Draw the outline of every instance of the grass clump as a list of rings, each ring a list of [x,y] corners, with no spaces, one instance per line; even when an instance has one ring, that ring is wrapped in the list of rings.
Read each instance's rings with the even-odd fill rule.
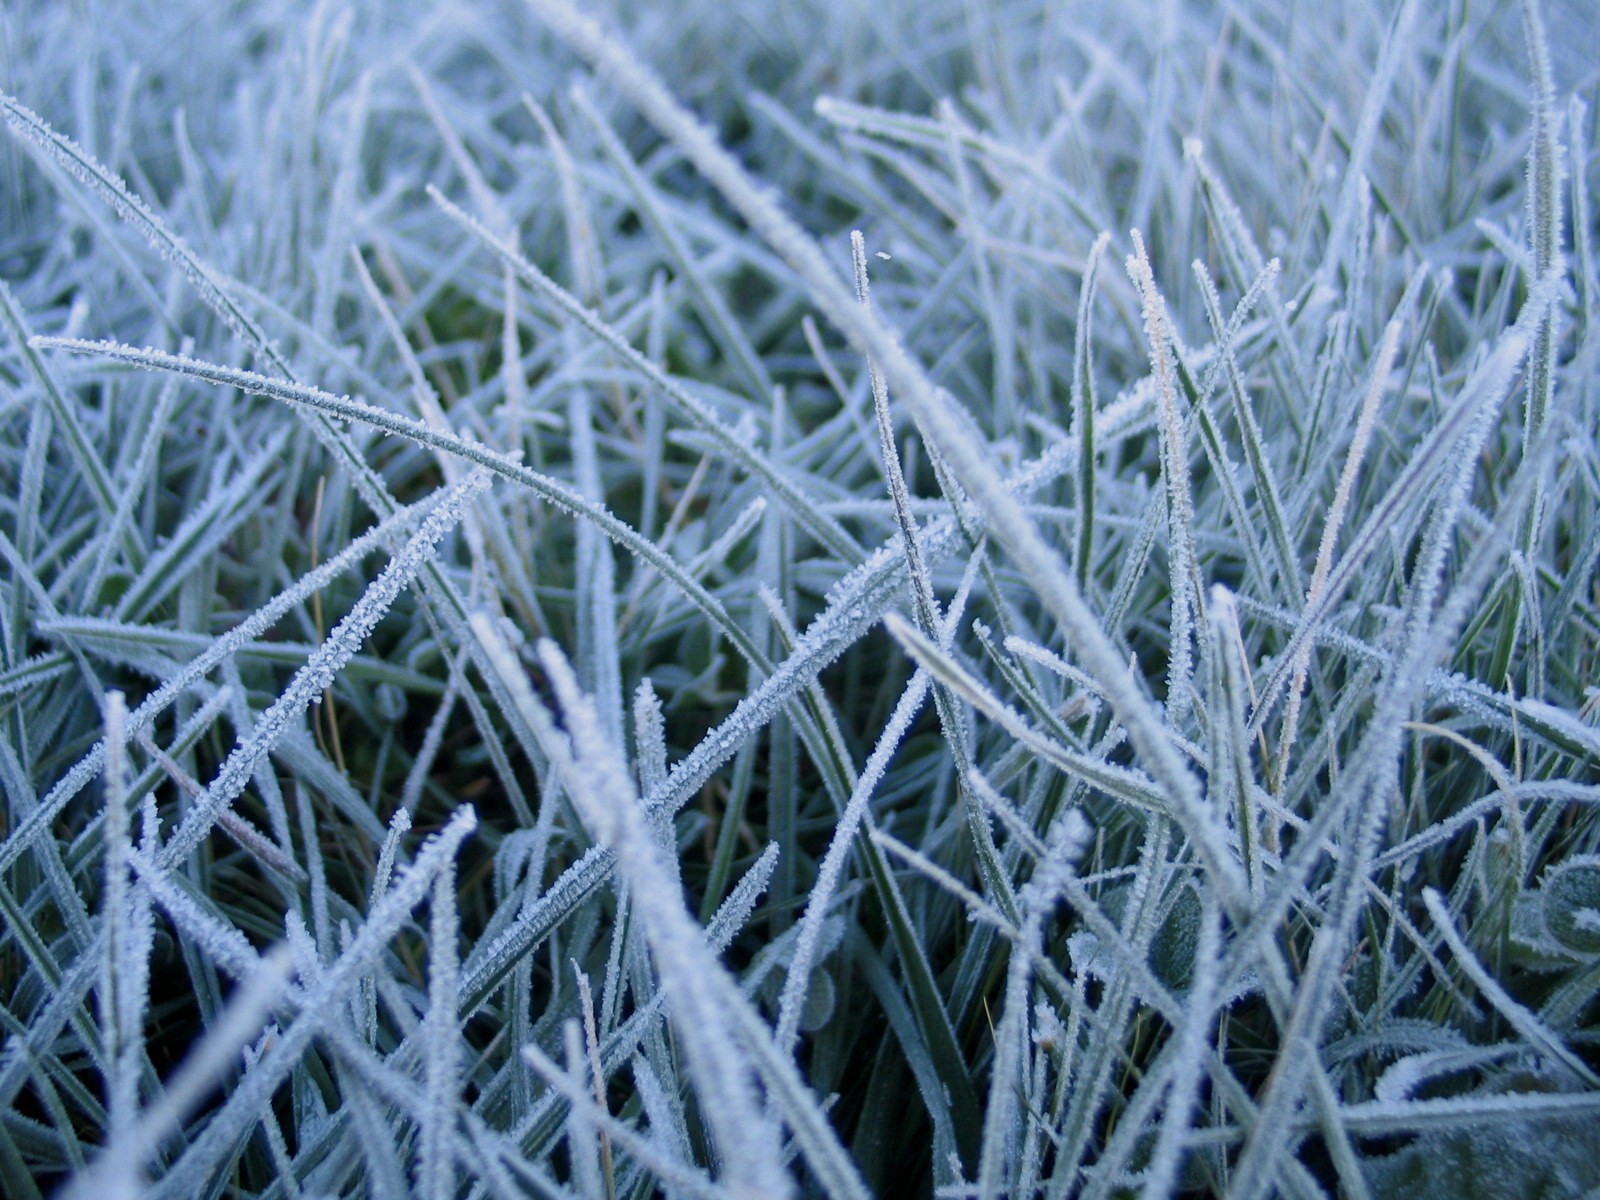
[[[564,1],[375,7],[271,2],[32,6],[10,16],[0,90],[0,557],[0,1189],[10,1196],[1062,1196],[1577,1195],[1598,1188],[1600,1089],[1600,360],[1594,234],[1596,24],[1581,5],[1379,3],[1304,11],[1207,3],[642,6],[596,15]]]

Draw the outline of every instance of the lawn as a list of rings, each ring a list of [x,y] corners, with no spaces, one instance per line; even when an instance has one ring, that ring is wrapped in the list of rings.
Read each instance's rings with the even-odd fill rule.
[[[557,1198],[1565,1197],[1600,1194],[1600,132],[1600,11],[1586,0],[1275,2],[1268,0],[756,0],[741,4],[543,0],[28,0],[0,5],[0,1184],[8,1198]]]

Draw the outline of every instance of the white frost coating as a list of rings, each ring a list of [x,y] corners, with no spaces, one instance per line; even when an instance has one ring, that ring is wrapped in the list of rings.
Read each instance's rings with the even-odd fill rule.
[[[256,1037],[287,985],[292,962],[286,946],[264,957],[233,998],[219,1021],[191,1051],[167,1082],[166,1089],[119,1141],[107,1146],[98,1159],[70,1182],[64,1194],[74,1200],[129,1200],[140,1195],[144,1166],[166,1138],[172,1134],[215,1083],[233,1070],[241,1048]]]
[[[125,1136],[137,1105],[139,1056],[143,1042],[141,1025],[147,1001],[148,968],[147,948],[142,946],[133,926],[138,922],[129,904],[128,858],[131,852],[127,806],[126,762],[124,752],[126,705],[122,692],[113,690],[105,696],[105,743],[113,748],[105,767],[106,816],[102,828],[105,865],[101,910],[105,944],[98,999],[105,1042],[106,1082],[105,1095],[112,1141]]]
[[[1211,366],[1203,373],[1198,394],[1209,397],[1220,375],[1224,378],[1257,499],[1261,504],[1271,542],[1280,588],[1291,595],[1299,590],[1301,573],[1297,554],[1289,529],[1281,492],[1238,358],[1237,342],[1250,314],[1275,283],[1282,265],[1274,258],[1239,300],[1231,317],[1224,323],[1218,290],[1204,264],[1197,260],[1190,267],[1200,285],[1201,293],[1218,351]],[[1246,552],[1254,559],[1259,555],[1249,515],[1243,510],[1242,499],[1229,466],[1219,471],[1218,483],[1222,485],[1238,531],[1244,536]],[[1262,581],[1271,577],[1271,571],[1263,560],[1255,569]]]
[[[663,714],[661,704],[649,678],[641,679],[635,694],[633,708],[637,769],[641,794],[649,794],[666,780],[668,767]]]
[[[579,655],[611,743],[620,745],[623,734],[623,703],[615,580],[615,562],[611,549],[594,526],[585,522],[577,528],[577,563]],[[579,492],[590,502],[601,506],[604,498],[592,407],[587,388],[579,387],[570,390],[568,400],[569,430],[575,478]]]
[[[429,195],[447,215],[478,237],[524,280],[534,286],[650,382],[688,420],[714,439],[719,448],[767,485],[814,535],[847,563],[859,561],[861,552],[854,540],[837,523],[815,508],[780,471],[749,446],[749,440],[728,427],[712,410],[637,350],[593,311],[554,282],[515,249],[447,199],[430,184]]]
[[[148,894],[167,914],[170,920],[216,965],[237,979],[245,979],[258,967],[260,956],[240,930],[208,913],[184,887],[153,862],[145,847],[129,852],[128,860]]]
[[[626,875],[593,837],[544,746],[572,742],[526,690],[538,637],[565,645],[665,868],[727,899],[698,936],[725,966],[704,982],[784,1169],[806,1192],[864,1200],[862,1177],[962,1200],[1156,1197],[1223,1180],[1245,1196],[1371,1195],[1436,1148],[1552,1171],[1600,1102],[1544,1044],[1553,1036],[1585,1065],[1599,903],[1565,873],[1600,821],[1598,690],[1583,675],[1599,553],[1591,121],[1554,88],[1590,17],[1520,0],[1494,15],[1494,45],[1456,38],[1414,0],[1305,11],[1287,40],[1271,0],[1232,2],[1222,42],[1202,3],[1150,0],[1076,10],[929,0],[890,25],[828,0],[787,0],[769,29],[729,5],[636,0],[621,25],[579,0],[417,9],[418,21],[366,21],[329,0],[221,14],[204,0],[170,0],[170,25],[217,70],[179,72],[169,28],[84,24],[74,5],[15,5],[12,90],[76,140],[0,103],[17,170],[0,180],[10,305],[0,338],[0,654],[0,898],[14,926],[0,1097],[51,1125],[8,1122],[0,1180],[121,1154],[172,1061],[260,970],[265,939],[285,935],[299,978],[252,1031],[215,1088],[120,1183],[149,1200],[192,1200],[233,1184],[266,1200],[435,1193],[731,1200],[728,1176]],[[425,513],[393,526],[341,574],[297,578],[397,505],[460,482],[474,463],[518,485],[479,499],[322,699],[290,723],[187,861],[168,871],[161,843]],[[456,985],[427,942],[447,903],[391,909],[455,794],[485,798],[494,827],[460,866]],[[1097,822],[1088,858],[1036,939],[1052,823],[1076,809]],[[630,364],[634,347],[793,491],[793,508]],[[1158,745],[1142,749],[1093,658],[1097,624]],[[426,195],[430,181],[561,288],[529,279]],[[1170,444],[1188,439],[1192,551],[1173,539]],[[98,708],[108,686],[161,698],[107,739]],[[1189,668],[1166,654],[1174,577],[1190,589]],[[160,347],[75,361],[32,332]],[[1139,326],[1157,281],[1167,306],[1165,378]],[[218,636],[286,588],[277,622],[236,645]],[[149,976],[158,928],[196,987]],[[1147,233],[1144,295],[1120,268],[1133,226]],[[884,729],[906,685],[936,692],[902,730]],[[99,775],[125,761],[126,817],[105,811]],[[1441,889],[1465,957],[1425,913],[1424,884]],[[1525,1037],[1477,984],[1483,977],[1527,1009]],[[1159,768],[1162,741],[1201,797],[1179,824],[1184,780]],[[593,1009],[593,1034],[561,1057],[563,1022]],[[824,539],[829,521],[864,548],[858,571]],[[1482,128],[1523,135],[1505,154],[1475,154]],[[542,1083],[524,1045],[575,1068]],[[1372,1137],[1425,1138],[1386,1163]],[[944,639],[929,612],[974,608]],[[1376,79],[1374,88],[1306,88],[1306,79]],[[538,6],[597,64],[588,76]],[[851,286],[852,264],[873,270],[871,306]],[[1535,970],[1535,1005],[1506,973]],[[487,612],[510,652],[471,626]],[[1436,87],[1441,61],[1473,86]],[[890,446],[906,485],[883,487]]]
[[[375,908],[342,955],[305,991],[298,1014],[268,1048],[253,1071],[243,1077],[219,1112],[170,1168],[153,1195],[161,1197],[185,1195],[184,1187],[207,1177],[241,1132],[255,1121],[275,1090],[323,1026],[340,1018],[343,1004],[374,957],[385,947],[477,824],[472,808],[463,806],[423,848],[410,868],[400,874],[380,906]]]
[[[1016,1152],[1025,1118],[1018,1110],[1016,1097],[1029,1094],[1027,1049],[1032,1040],[1028,1024],[1034,964],[1043,957],[1043,933],[1080,857],[1090,829],[1079,812],[1070,809],[1050,828],[1045,855],[1037,862],[1033,876],[1017,892],[1022,918],[1016,949],[1009,958],[1000,1020],[994,1033],[995,1055],[984,1119],[983,1139],[978,1169],[978,1187],[981,1195],[1000,1195],[1008,1161]],[[1004,807],[1003,800],[985,780],[982,789],[993,806]]]
[[[1533,325],[1539,312],[1554,299],[1552,287],[1536,286],[1513,327],[1499,338],[1488,360],[1478,367],[1451,406],[1445,411],[1350,542],[1336,567],[1330,571],[1318,604],[1308,604],[1302,624],[1259,689],[1251,727],[1252,736],[1256,735],[1292,676],[1294,658],[1364,566],[1368,558],[1400,520],[1400,514],[1426,497],[1427,491],[1439,473],[1451,466],[1461,467],[1459,452],[1465,442],[1478,443],[1487,431],[1486,424],[1528,349],[1527,327]]]
[[[419,1194],[429,1200],[453,1200],[457,1190],[449,1144],[455,1124],[460,1090],[459,1070],[461,1029],[457,1016],[459,1001],[458,921],[456,907],[456,874],[453,859],[446,859],[432,883],[429,944],[429,1006],[424,1030],[425,1050],[425,1087],[429,1112],[421,1130],[416,1177]]]
[[[833,661],[864,634],[904,592],[905,555],[893,544],[881,547],[828,590],[826,606],[795,643],[789,655],[759,687],[738,702],[733,711],[675,764],[661,787],[646,794],[644,801],[651,813],[676,812],[745,741],[768,722]],[[1017,473],[1010,484],[1018,496],[1025,496],[1059,476],[1068,466],[1071,442],[1052,447]],[[931,562],[947,554],[959,541],[962,535],[951,517],[930,524],[920,535],[924,553]]]
[[[437,543],[460,518],[471,498],[488,486],[488,475],[476,471],[442,500],[297,674],[281,696],[263,713],[250,737],[229,755],[201,801],[197,802],[162,850],[160,862],[163,869],[175,869],[207,835],[219,812],[232,803],[246,787],[255,765],[328,687],[432,553]]]
[[[568,486],[478,442],[347,396],[339,396],[294,382],[157,351],[112,343],[60,338],[34,338],[35,345],[102,356],[152,370],[171,371],[308,408],[342,420],[357,421],[426,446],[450,452],[498,476],[520,484],[563,511],[597,525],[608,537],[667,577],[715,622],[745,656],[760,665],[765,661],[741,627],[729,617],[722,605],[673,558],[603,507],[590,501]]]
[[[918,624],[925,636],[933,637],[939,621],[931,577],[919,544],[918,529],[910,510],[911,495],[907,486],[894,437],[893,419],[890,412],[887,385],[876,362],[869,357],[868,362],[870,384],[879,439],[879,448],[889,492],[900,530],[900,547],[906,558],[911,596]],[[863,312],[872,312],[870,286],[864,238],[860,230],[852,230],[851,241],[857,299]]]
[[[866,816],[871,798],[934,680],[926,670],[919,669],[905,688],[859,776],[836,826],[810,894],[780,999],[780,1017],[773,1040],[781,1054],[793,1053],[825,922],[850,849]],[[915,549],[915,526],[898,498],[901,521],[902,548],[919,614],[939,627],[930,630],[947,645],[962,617],[976,566],[976,556],[970,566],[944,620],[940,622],[925,564]],[[897,455],[889,438],[883,447],[887,460],[894,463],[890,477],[899,477]],[[886,397],[874,395],[881,424],[887,421]],[[864,286],[863,247],[858,236],[854,241]],[[881,379],[874,371],[875,387],[881,391]],[[958,768],[965,770],[967,765],[958,757]],[[945,727],[952,732],[957,726],[953,721]]]
[[[1198,1097],[1197,1093],[1203,1077],[1218,1000],[1218,969],[1221,940],[1219,912],[1214,901],[1203,904],[1201,929],[1195,949],[1194,972],[1185,1019],[1178,1032],[1177,1063],[1159,1121],[1156,1147],[1148,1168],[1142,1196],[1147,1200],[1159,1200],[1172,1192],[1186,1135]]]
[[[217,480],[201,501],[188,513],[167,542],[156,549],[116,605],[113,616],[123,620],[142,615],[172,577],[183,578],[185,561],[204,555],[228,537],[249,512],[263,482],[274,467],[280,466],[290,431],[284,430],[271,437],[246,461],[240,464],[227,482]]]
[[[593,703],[579,691],[575,676],[557,647],[546,639],[537,648],[556,694],[571,740],[570,753],[552,747],[552,756],[566,777],[568,789],[600,839],[611,845],[627,878],[659,972],[673,1022],[686,1054],[699,1097],[724,1166],[723,1183],[736,1192],[777,1198],[791,1195],[794,1187],[777,1156],[777,1135],[762,1116],[750,1064],[727,1037],[725,1002],[709,984],[723,969],[706,946],[702,932],[684,908],[673,872],[664,863],[617,750],[606,743]]]
[[[1450,452],[1443,495],[1435,501],[1412,573],[1402,645],[1375,703],[1375,712],[1343,774],[1336,804],[1327,804],[1325,814],[1340,813],[1348,829],[1324,924],[1317,930],[1282,1038],[1291,1047],[1311,1040],[1330,1004],[1328,983],[1346,952],[1351,932],[1361,912],[1372,859],[1377,855],[1381,816],[1394,790],[1402,720],[1422,690],[1427,668],[1437,660],[1437,643],[1455,632],[1437,627],[1434,609],[1445,558],[1481,446],[1491,430],[1491,419],[1530,343],[1524,329],[1549,303],[1549,292],[1536,288],[1519,314],[1517,322],[1468,381],[1451,413],[1461,418],[1448,438],[1439,453]],[[1234,1184],[1245,1200],[1254,1200],[1270,1185],[1274,1162],[1283,1144],[1273,1131],[1301,1098],[1315,1059],[1288,1057],[1262,1097],[1260,1119],[1247,1140]],[[1313,852],[1296,847],[1271,902],[1256,913],[1284,904],[1292,887],[1300,887]]]
[[[780,1052],[792,1054],[821,932],[848,853],[867,814],[867,806],[890,761],[926,697],[931,680],[927,672],[919,669],[902,693],[858,779],[857,784],[837,824],[811,890],[793,958],[785,979],[780,1002],[780,1015],[774,1039]]]
[[[734,547],[760,523],[766,512],[768,505],[765,497],[757,496],[755,500],[737,513],[727,529],[703,551],[695,556],[688,565],[688,571],[697,577],[713,566],[724,564]]]
[[[1194,514],[1183,420],[1177,408],[1177,383],[1172,358],[1173,335],[1165,301],[1155,283],[1152,268],[1138,230],[1132,232],[1135,252],[1126,259],[1126,269],[1140,295],[1145,333],[1157,385],[1162,470],[1167,489],[1168,549],[1170,572],[1171,619],[1168,646],[1169,669],[1166,701],[1169,721],[1179,726],[1190,709],[1193,666],[1192,636],[1198,615],[1203,619],[1193,527]]]
[[[402,807],[397,809],[391,817],[375,870],[370,905],[374,907],[382,901],[388,889],[401,838],[412,828],[412,819],[410,811]]]
[[[1074,549],[1076,576],[1080,589],[1087,588],[1093,560],[1094,517],[1096,501],[1096,466],[1095,429],[1098,400],[1092,358],[1092,320],[1101,264],[1110,241],[1109,233],[1101,231],[1090,248],[1080,289],[1075,336],[1071,392],[1073,428],[1076,434],[1075,459],[1073,474],[1076,537]]]
[[[555,32],[603,71],[658,129],[679,148],[804,281],[814,300],[860,352],[877,360],[934,447],[942,453],[999,540],[1036,587],[1039,597],[1076,645],[1087,670],[1097,679],[1163,788],[1172,796],[1176,813],[1185,826],[1196,819],[1200,805],[1198,783],[1174,750],[1160,719],[1127,676],[1120,653],[1100,627],[1068,571],[1006,488],[983,448],[974,442],[950,395],[935,387],[890,331],[870,312],[863,313],[816,245],[748,175],[744,169],[628,50],[565,0],[527,0]]]
[[[0,319],[11,339],[15,341],[46,402],[45,412],[62,426],[67,442],[99,505],[106,514],[114,517],[117,510],[116,490],[105,465],[83,426],[76,407],[68,402],[60,386],[36,352],[22,311],[7,285],[0,280]],[[135,562],[143,558],[143,545],[136,535],[130,535],[127,545]],[[10,98],[0,92],[0,107],[10,117]]]
[[[1457,963],[1469,976],[1482,995],[1493,1005],[1516,1031],[1541,1053],[1553,1057],[1589,1089],[1600,1089],[1600,1077],[1574,1052],[1565,1045],[1557,1032],[1548,1028],[1538,1016],[1512,998],[1487,971],[1460,934],[1442,896],[1434,888],[1423,888],[1423,901],[1434,924],[1450,946]]]
[[[321,849],[321,838],[311,798],[302,784],[295,787],[295,802],[305,857],[318,962],[324,961],[334,953],[333,930],[329,907],[329,890],[326,870]],[[219,814],[219,823],[226,825],[226,817],[232,815],[227,809]]]
[[[49,126],[42,118],[6,93],[0,91],[0,113],[25,139],[48,153],[73,176],[101,194],[125,221],[139,230],[166,260],[178,263],[210,307],[223,316],[236,333],[287,373],[287,368],[258,324],[235,303],[225,286],[161,220],[113,174],[80,145]]]
[[[660,1086],[642,1058],[634,1058],[635,1077],[653,1126],[652,1135],[642,1135],[604,1111],[584,1089],[574,1069],[561,1067],[534,1045],[525,1045],[521,1056],[573,1107],[572,1130],[592,1122],[606,1139],[616,1144],[634,1163],[648,1171],[664,1194],[699,1198],[703,1200],[732,1200],[734,1194],[688,1164],[687,1145],[666,1140],[656,1123],[664,1114]],[[593,1156],[573,1152],[584,1175],[593,1174]],[[585,1188],[578,1193],[584,1196],[603,1196],[603,1186],[592,1189]],[[582,1166],[587,1157],[591,1166]]]
[[[1365,194],[1369,159],[1403,50],[1410,44],[1409,31],[1420,7],[1415,0],[1404,0],[1393,18],[1392,26],[1384,40],[1378,63],[1370,78],[1364,81],[1364,99],[1347,163],[1341,168],[1344,180],[1326,244],[1319,279],[1328,285],[1344,263],[1351,226],[1355,221],[1359,198]]]
[[[713,954],[721,955],[747,922],[755,905],[767,888],[778,857],[777,845],[771,844],[734,887],[715,915],[706,931],[706,941]],[[662,994],[658,991],[618,1028],[605,1037],[601,1048],[603,1071],[607,1074],[615,1073],[635,1055],[640,1044],[661,1017],[664,1007]],[[515,1136],[523,1138],[543,1120],[548,1119],[554,1104],[552,1098],[544,1096],[516,1126]],[[495,957],[492,953],[484,957],[491,965]],[[469,963],[468,977],[474,973]]]
[[[1321,536],[1306,601],[1308,622],[1312,611],[1321,601],[1331,566],[1335,544],[1375,425],[1378,403],[1385,389],[1398,350],[1401,322],[1395,317],[1386,327],[1370,382],[1362,400],[1355,429]],[[1280,734],[1278,759],[1276,768],[1280,782],[1286,777],[1289,752],[1294,742],[1312,646],[1308,639],[1294,657],[1285,715]]]
[[[415,812],[443,741],[445,730],[459,696],[467,657],[463,652],[457,656],[448,678],[445,691],[428,726],[401,791],[400,809],[409,814]]]
[[[293,379],[290,364],[256,320],[235,300],[233,292],[240,289],[199,258],[143,201],[81,145],[50,127],[42,118],[0,90],[0,113],[20,136],[56,160],[67,172],[97,193],[167,261],[177,263],[203,300],[274,374]],[[380,515],[391,515],[395,507],[382,482],[352,444],[346,432],[319,415],[311,423],[313,434],[351,470],[358,489]]]
[[[139,734],[182,693],[241,647],[254,640],[305,599],[349,569],[389,538],[429,512],[441,498],[437,497],[397,511],[354,540],[343,551],[304,576],[253,613],[248,619],[213,641],[208,648],[188,662],[129,714],[124,726],[127,738]],[[38,837],[45,833],[67,803],[103,768],[108,744],[102,739],[56,783],[0,848],[0,872],[7,871]]]

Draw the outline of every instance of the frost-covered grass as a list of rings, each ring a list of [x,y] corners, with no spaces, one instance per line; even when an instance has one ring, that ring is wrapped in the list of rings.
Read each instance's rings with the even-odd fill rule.
[[[66,0],[0,7],[0,791],[0,1191],[9,1197],[563,1197],[1574,1196],[1600,1189],[1600,284],[1595,265],[1600,19],[1588,3],[782,0],[753,4]]]

